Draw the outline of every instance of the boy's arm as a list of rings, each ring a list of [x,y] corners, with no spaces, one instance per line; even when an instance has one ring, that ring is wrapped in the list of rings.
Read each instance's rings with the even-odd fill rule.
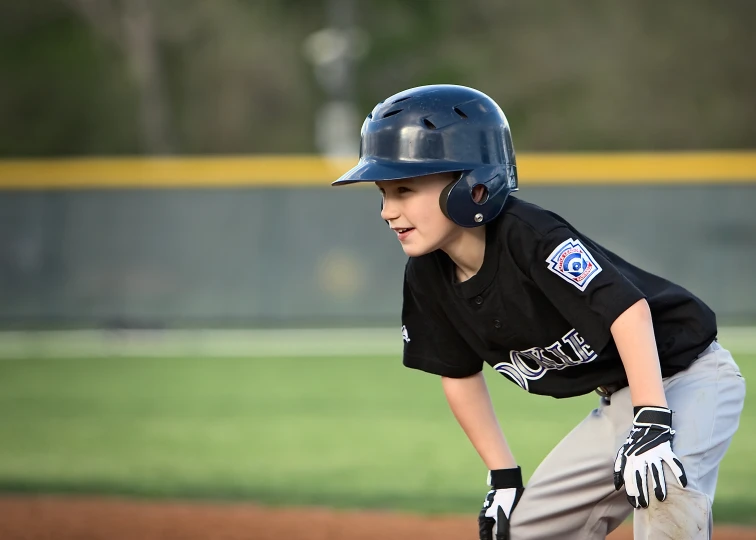
[[[635,406],[653,406],[668,407],[664,391],[657,348],[654,333],[650,309],[645,299],[637,302],[621,314],[614,322],[610,328],[612,334],[625,369],[629,385],[632,403]]]
[[[680,486],[684,488],[687,484],[687,477],[682,463],[672,450],[672,412],[668,408],[663,386],[650,309],[646,300],[640,300],[623,312],[610,327],[627,375],[632,403],[634,407],[634,420],[629,436],[617,453],[614,468],[615,489],[619,490],[624,484],[628,500],[635,508],[648,507],[650,503],[648,479],[648,471],[653,479],[653,493],[659,501],[665,500],[667,495],[666,481],[662,462],[667,464]]]
[[[497,420],[483,374],[480,372],[472,376],[464,378],[454,378],[442,377],[443,388],[450,407],[455,417],[472,444],[489,470],[513,468],[517,466],[515,459],[508,445]]]
[[[478,517],[479,540],[494,540],[493,530],[496,525],[496,540],[509,538],[509,520],[524,491],[521,473],[509,448],[496,417],[482,372],[465,378],[441,378],[445,394],[453,414],[489,470],[488,481],[490,488]]]

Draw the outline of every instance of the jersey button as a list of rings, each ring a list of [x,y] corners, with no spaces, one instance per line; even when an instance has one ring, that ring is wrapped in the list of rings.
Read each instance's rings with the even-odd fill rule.
[[[493,324],[496,329],[500,329],[502,326],[502,324],[500,320],[496,319],[493,322]]]
[[[475,304],[480,305],[483,303],[483,298],[480,296],[476,296],[474,300]]]

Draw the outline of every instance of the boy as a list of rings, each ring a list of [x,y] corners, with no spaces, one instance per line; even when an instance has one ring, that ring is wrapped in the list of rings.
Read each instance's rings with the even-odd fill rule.
[[[360,163],[333,183],[374,182],[382,194],[381,216],[395,233],[409,259],[405,270],[403,315],[404,365],[440,376],[449,407],[488,469],[489,489],[479,516],[480,539],[520,539],[601,540],[634,510],[635,539],[711,538],[711,509],[719,464],[738,425],[746,385],[731,355],[717,343],[715,314],[699,299],[681,287],[635,267],[582,234],[561,217],[509,195],[519,187],[509,123],[496,103],[483,93],[462,86],[434,85],[408,89],[378,104],[362,125]],[[562,398],[596,391],[602,396],[598,407],[555,447],[523,487],[520,469],[498,424],[482,374],[484,362],[528,392]]]

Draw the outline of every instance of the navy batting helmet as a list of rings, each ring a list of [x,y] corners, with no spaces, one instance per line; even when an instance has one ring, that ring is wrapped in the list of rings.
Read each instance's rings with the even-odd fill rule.
[[[460,172],[460,176],[442,191],[440,199],[441,209],[450,220],[463,227],[473,227],[482,225],[496,218],[502,210],[509,194],[518,189],[515,155],[508,121],[499,106],[490,98],[481,92],[468,87],[452,85],[430,85],[409,89],[394,95],[379,103],[364,121],[361,131],[360,158],[358,164],[335,181],[332,185],[400,179],[446,172]],[[475,202],[472,195],[473,187],[483,185],[488,192],[481,202]]]

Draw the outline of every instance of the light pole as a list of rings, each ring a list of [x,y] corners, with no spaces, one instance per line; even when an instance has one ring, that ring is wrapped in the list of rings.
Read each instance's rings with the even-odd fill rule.
[[[304,54],[313,63],[316,80],[326,93],[326,101],[315,114],[315,141],[317,149],[325,156],[331,158],[354,156],[358,151],[358,138],[355,130],[359,125],[359,118],[354,101],[354,89],[353,74],[355,62],[364,55],[367,49],[367,37],[355,24],[355,0],[325,0],[327,26],[305,38],[303,46]]]

